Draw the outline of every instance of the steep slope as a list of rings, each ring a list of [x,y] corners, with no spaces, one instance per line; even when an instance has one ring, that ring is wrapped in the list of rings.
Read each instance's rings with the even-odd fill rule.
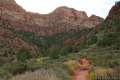
[[[119,68],[120,64],[120,46],[119,48],[120,44],[120,17],[120,2],[116,2],[116,3],[111,9],[107,17],[104,22],[97,27],[91,30],[89,34],[86,36],[88,36],[85,45],[88,44],[89,44],[89,48],[84,50],[82,50],[84,51],[79,53],[84,53],[88,56],[90,56],[96,66],[97,65],[106,67],[117,68],[115,67]]]
[[[51,35],[62,32],[66,32],[72,29],[76,30],[76,29],[85,27],[87,26],[81,26],[82,23],[87,21],[87,23],[93,24],[90,26],[93,27],[96,25],[97,25],[103,21],[103,20],[101,17],[99,21],[98,18],[99,17],[94,17],[94,21],[96,20],[98,21],[94,23],[93,21],[88,21],[89,17],[87,17],[86,13],[82,11],[78,11],[74,9],[66,7],[65,6],[57,8],[57,9],[49,14],[44,15],[35,13],[27,12],[19,6],[16,4],[14,0],[1,0],[0,6],[0,10],[1,18],[2,19],[9,21],[9,23],[13,26],[10,28],[13,28],[17,30],[21,30],[30,32],[34,32],[38,35],[43,36],[47,35]]]
[[[33,45],[35,44],[31,44],[27,42],[26,42],[21,38],[15,34],[16,33],[7,27],[11,25],[7,24],[7,22],[3,23],[5,22],[0,20],[0,61],[1,59],[0,64],[1,66],[3,63],[14,62],[12,61],[17,60],[17,55],[19,55],[21,53],[25,52],[26,53],[30,53],[28,54],[32,56],[30,57],[37,55],[36,52],[37,54],[39,50],[38,50],[37,46]]]
[[[9,76],[18,74],[22,73],[26,71],[33,71],[40,68],[47,67],[52,67],[57,65],[57,68],[61,66],[65,68],[65,66],[63,66],[64,61],[70,58],[71,59],[76,59],[80,57],[81,56],[86,56],[90,57],[93,62],[93,65],[100,66],[115,68],[119,68],[120,64],[120,36],[119,38],[120,32],[120,2],[117,2],[112,8],[109,13],[107,18],[106,18],[104,22],[103,19],[97,16],[93,15],[89,17],[87,16],[85,12],[81,11],[78,11],[74,9],[63,6],[58,8],[54,11],[49,14],[43,15],[35,13],[27,12],[19,6],[16,4],[14,0],[0,0],[0,78],[5,76],[9,77]],[[15,9],[12,8],[15,7]]]
[[[108,46],[115,46],[119,45],[120,41],[119,33],[120,35],[119,31],[120,33],[120,13],[119,15],[120,11],[120,4],[118,1],[112,8],[109,13],[108,16],[102,25],[101,24],[102,28],[101,26],[101,30],[103,33],[103,37],[102,35],[103,39],[102,37],[103,40],[100,41],[107,41],[103,43],[106,43],[103,45]],[[109,40],[106,40],[107,39]],[[119,49],[119,46],[118,47]]]
[[[35,13],[27,12],[14,1],[16,0],[1,0],[0,3],[0,14],[1,28],[5,29],[6,31],[3,31],[8,34],[10,34],[6,32],[8,31],[12,33],[12,34],[8,36],[18,36],[17,40],[16,42],[16,38],[11,39],[12,38],[8,38],[8,41],[5,40],[6,42],[6,44],[9,40],[9,39],[14,40],[14,42],[11,42],[10,46],[14,46],[15,50],[18,46],[20,48],[18,49],[24,48],[30,50],[31,53],[46,53],[44,54],[48,55],[47,50],[50,51],[49,49],[50,49],[55,46],[58,46],[57,50],[59,48],[60,48],[65,45],[71,45],[71,46],[80,44],[85,38],[81,36],[83,35],[81,34],[88,33],[89,31],[88,29],[87,32],[83,31],[89,28],[89,29],[94,27],[104,21],[103,20],[103,19],[99,17],[94,15],[90,17],[88,17],[86,13],[83,11],[78,11],[72,8],[69,8],[65,6],[59,7],[54,11],[49,14],[44,15]],[[17,44],[18,41],[20,45]],[[4,38],[3,38],[3,40],[6,39]],[[3,37],[2,34],[1,37]],[[37,49],[38,47],[39,49]],[[74,36],[75,35],[77,36]],[[17,43],[14,43],[15,42]],[[39,51],[40,49],[40,52]]]

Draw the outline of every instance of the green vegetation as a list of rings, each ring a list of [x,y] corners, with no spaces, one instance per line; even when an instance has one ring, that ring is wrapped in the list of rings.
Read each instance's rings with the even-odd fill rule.
[[[37,56],[35,56],[26,49],[21,49],[18,51],[10,46],[9,42],[1,40],[0,41],[0,78],[4,78],[6,79],[11,78],[11,80],[18,80],[22,78],[24,78],[21,80],[25,80],[26,78],[30,80],[36,78],[33,76],[37,76],[37,80],[41,79],[50,80],[69,80],[72,78],[69,76],[73,76],[73,72],[78,66],[77,60],[82,56],[86,56],[90,58],[93,62],[93,66],[98,66],[102,67],[115,69],[118,70],[120,66],[120,20],[117,16],[113,16],[113,18],[109,20],[104,21],[104,23],[100,25],[102,27],[98,28],[85,29],[81,30],[73,31],[68,32],[60,33],[50,36],[39,36],[35,33],[12,29],[8,28],[9,25],[7,23],[3,22],[0,21],[0,26],[3,26],[0,28],[3,28],[7,30],[10,30],[13,34],[14,32],[14,37],[18,37],[25,41],[26,43],[36,45],[39,50],[37,54]],[[94,72],[90,75],[95,76]],[[38,73],[37,75],[35,74]],[[46,76],[44,75],[47,74]]]
[[[32,58],[32,54],[31,56],[30,53],[26,50],[23,49],[19,51],[20,52],[16,54],[18,55],[16,56],[18,61],[24,62],[29,59]]]
[[[101,46],[111,46],[114,42],[114,44],[117,43],[118,43],[117,40],[119,37],[119,36],[115,34],[117,33],[108,33],[110,34],[106,34],[101,38],[103,39],[99,40],[98,45]]]
[[[96,44],[98,39],[97,36],[91,36],[90,40],[89,38],[88,41],[88,45]]]

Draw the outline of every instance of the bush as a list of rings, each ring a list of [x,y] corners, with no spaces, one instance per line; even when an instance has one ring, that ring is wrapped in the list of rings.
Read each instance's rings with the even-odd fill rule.
[[[49,53],[49,57],[52,59],[58,59],[60,57],[59,50],[55,50]]]
[[[69,53],[73,51],[72,46],[65,46],[61,48],[59,52],[59,53],[61,56],[65,56],[69,54]]]
[[[75,60],[70,60],[66,61],[63,67],[67,70],[68,70],[69,74],[72,75],[73,75],[75,70],[79,68],[79,63]]]
[[[109,34],[111,33],[104,35],[101,40],[98,41],[98,45],[101,46],[111,46],[111,45],[116,43],[117,39],[118,36],[115,34]]]
[[[26,50],[23,49],[21,50],[20,51],[17,55],[17,60],[23,62],[27,61],[26,60],[31,58],[32,57],[30,53]]]
[[[97,40],[97,36],[93,36],[89,39],[88,40],[88,45],[95,44],[96,43],[98,39]]]

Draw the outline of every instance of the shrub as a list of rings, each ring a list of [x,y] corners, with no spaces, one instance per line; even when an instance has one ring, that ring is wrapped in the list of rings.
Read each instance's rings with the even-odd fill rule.
[[[73,75],[75,70],[79,68],[79,63],[75,60],[69,60],[64,63],[65,64],[64,67],[67,71],[68,69],[69,74],[72,75]]]
[[[98,45],[101,46],[110,46],[115,43],[116,43],[117,37],[119,37],[115,35],[117,34],[107,34],[103,36],[101,40],[98,41]]]
[[[26,50],[23,49],[21,50],[20,51],[17,55],[17,60],[20,61],[25,62],[26,60],[31,58],[32,57],[30,53]]]
[[[58,59],[60,56],[58,51],[56,50],[50,53],[50,58],[53,59]]]
[[[61,56],[65,56],[69,54],[69,53],[73,51],[72,46],[65,46],[61,48],[59,52],[59,53]]]
[[[88,41],[88,45],[95,44],[96,43],[98,39],[97,40],[97,36],[92,36]]]

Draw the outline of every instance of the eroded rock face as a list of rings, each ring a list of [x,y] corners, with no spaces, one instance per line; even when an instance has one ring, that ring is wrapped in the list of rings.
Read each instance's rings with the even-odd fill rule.
[[[84,21],[82,25],[85,27],[90,28],[96,27],[97,25],[102,24],[100,23],[104,20],[100,17],[95,15],[91,15],[86,21]]]
[[[120,1],[116,2],[115,4],[110,11],[108,15],[106,20],[111,19],[114,17],[116,17],[120,19]]]
[[[37,52],[38,50],[37,46],[34,46],[36,45],[26,43],[25,41],[15,35],[14,33],[7,29],[5,29],[0,26],[0,45],[4,46],[1,48],[0,49],[4,48],[3,49],[2,51],[4,52],[9,50],[7,49],[11,49],[11,51],[14,51],[12,52],[17,53],[22,49],[28,50],[29,52],[35,55],[37,55],[35,54],[39,52]]]
[[[18,30],[22,30],[32,32],[34,32],[41,36],[50,35],[57,34],[55,33],[67,32],[71,30],[72,29],[77,30],[83,28],[89,28],[94,27],[104,21],[103,20],[103,19],[96,16],[94,17],[88,17],[86,13],[83,11],[78,11],[72,8],[70,8],[63,6],[56,9],[56,10],[49,14],[44,15],[35,13],[27,12],[21,7],[17,5],[15,1],[13,0],[0,0],[0,18],[5,20],[8,21],[11,26],[8,27]]]
[[[83,11],[78,11],[72,8],[69,8],[65,6],[61,6],[63,7],[58,7],[52,14],[55,18],[62,21],[62,20],[68,22],[68,23],[72,22],[75,23],[73,22],[78,22],[79,20],[79,24],[82,20],[84,20],[88,18],[87,14]]]
[[[2,11],[6,10],[4,11],[8,10],[12,12],[12,11],[19,12],[24,12],[25,10],[21,7],[18,5],[17,4],[15,1],[16,0],[0,0],[0,12],[2,9]]]

